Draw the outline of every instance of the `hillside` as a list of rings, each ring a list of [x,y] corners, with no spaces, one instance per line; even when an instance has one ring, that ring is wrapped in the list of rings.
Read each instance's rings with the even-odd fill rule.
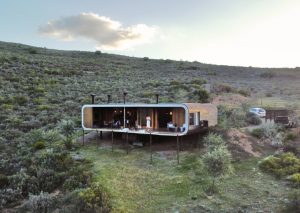
[[[59,51],[1,42],[0,47],[0,68],[1,74],[0,78],[1,84],[0,103],[5,104],[1,123],[11,116],[22,115],[23,119],[19,123],[34,121],[35,125],[42,126],[54,124],[60,118],[63,111],[65,115],[75,116],[79,119],[80,106],[85,103],[90,103],[89,94],[93,93],[97,95],[96,102],[106,102],[106,94],[112,94],[112,102],[121,102],[124,89],[128,92],[128,102],[154,102],[154,94],[159,93],[161,102],[178,102],[199,101],[192,95],[194,90],[193,85],[197,84],[197,79],[205,79],[208,84],[214,85],[227,84],[236,89],[241,89],[251,94],[254,99],[265,97],[274,99],[278,98],[291,104],[300,99],[299,84],[300,77],[298,69],[267,69],[247,67],[237,67],[210,65],[196,62],[189,62],[165,60],[153,60],[146,58],[134,58],[102,53],[97,55],[93,52]],[[3,122],[2,127],[7,124]]]
[[[37,194],[42,191],[63,196],[61,206],[76,198],[75,193],[78,188],[85,188],[95,179],[111,184],[105,177],[113,178],[111,167],[122,177],[136,178],[132,173],[137,168],[142,176],[148,169],[161,175],[161,182],[153,182],[146,177],[137,181],[151,181],[141,187],[129,181],[128,184],[141,191],[130,192],[130,202],[126,203],[123,188],[113,191],[121,198],[114,201],[125,209],[134,202],[135,193],[143,200],[147,195],[141,190],[153,190],[146,188],[161,184],[161,191],[151,191],[151,195],[156,196],[154,205],[162,205],[153,207],[151,202],[146,203],[141,210],[150,209],[154,212],[158,210],[172,212],[178,209],[189,212],[196,212],[204,209],[213,212],[220,207],[228,211],[242,208],[255,211],[271,208],[268,202],[258,202],[264,197],[264,193],[268,193],[269,199],[280,202],[272,209],[277,211],[291,189],[282,181],[258,172],[258,162],[261,158],[245,158],[245,162],[240,163],[241,157],[234,154],[236,150],[232,150],[236,172],[233,179],[227,179],[219,185],[223,191],[215,200],[203,195],[202,179],[195,181],[198,177],[192,168],[201,167],[197,160],[203,151],[191,151],[192,157],[186,149],[183,155],[188,168],[183,165],[167,170],[174,162],[159,158],[161,154],[155,153],[158,159],[153,167],[148,165],[145,159],[145,150],[135,151],[131,157],[123,157],[117,150],[118,160],[114,160],[105,148],[101,149],[104,158],[95,159],[96,144],[83,148],[66,149],[63,145],[68,139],[56,132],[63,123],[61,120],[66,119],[74,121],[73,127],[80,127],[81,120],[81,106],[91,102],[90,93],[96,94],[96,103],[106,103],[108,94],[112,95],[112,102],[122,102],[122,93],[128,91],[127,102],[155,103],[155,93],[160,94],[160,102],[192,102],[213,101],[218,104],[239,107],[243,103],[276,107],[284,106],[296,110],[300,110],[300,68],[278,68],[237,67],[221,65],[213,65],[196,62],[165,60],[155,60],[147,58],[137,58],[98,52],[70,51],[63,51],[40,48],[19,44],[0,42],[0,185],[0,208],[23,208],[23,202],[32,194]],[[243,208],[240,204],[238,193],[245,193],[244,197],[250,196]],[[247,188],[243,190],[226,187],[224,183],[236,185]],[[119,162],[124,162],[127,173],[123,174],[118,165]],[[209,98],[204,97],[204,84],[210,88]],[[168,192],[178,194],[180,207],[175,196],[167,200]],[[71,157],[75,154],[85,158],[78,162]],[[162,186],[174,179],[180,182],[174,185]],[[274,147],[262,153],[263,157],[275,150]],[[185,185],[183,191],[177,190],[182,181]],[[257,149],[264,149],[268,147],[258,143]],[[196,164],[189,164],[194,155]],[[118,180],[113,179],[120,187],[123,185]],[[255,208],[250,207],[252,202],[257,202]],[[207,199],[200,205],[199,198]],[[280,192],[273,190],[274,186],[279,187]],[[190,194],[189,190],[196,194],[196,199]],[[144,159],[138,163],[134,157]],[[254,180],[258,181],[256,186],[251,185]],[[160,199],[165,199],[165,203],[161,204]],[[264,186],[264,178],[269,178]],[[140,207],[134,206],[132,212]],[[202,204],[209,207],[202,209]],[[246,178],[244,182],[239,178]],[[68,205],[64,211],[68,212]],[[52,187],[50,183],[55,183]]]

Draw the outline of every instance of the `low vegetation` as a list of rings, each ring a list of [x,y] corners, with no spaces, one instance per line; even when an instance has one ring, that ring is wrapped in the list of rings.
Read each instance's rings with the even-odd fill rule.
[[[179,166],[173,154],[170,160],[161,152],[154,153],[154,162],[151,166],[148,161],[148,152],[143,148],[126,155],[118,148],[113,154],[105,148],[97,150],[95,144],[80,148],[76,140],[79,133],[74,131],[74,127],[81,127],[80,107],[91,102],[89,95],[97,92],[96,103],[106,103],[107,94],[112,95],[112,102],[121,102],[123,90],[128,91],[128,102],[155,103],[155,93],[159,93],[159,102],[211,102],[216,97],[234,94],[240,97],[257,99],[263,97],[264,105],[283,105],[292,104],[297,107],[299,95],[298,73],[293,69],[267,69],[248,67],[235,67],[203,64],[203,63],[128,57],[108,54],[100,51],[91,52],[61,51],[32,47],[24,45],[0,42],[0,211],[70,212],[197,212],[222,210],[231,212],[239,210],[257,212],[263,209],[278,210],[288,196],[289,189],[281,180],[270,176],[271,170],[266,173],[258,172],[258,159],[249,159],[242,162],[235,162],[231,157],[226,138],[212,133],[208,138],[223,141],[220,145],[206,143],[205,149],[181,153]],[[248,114],[246,105],[233,107],[226,104],[219,106],[219,123],[218,132],[223,133],[232,128],[242,128],[248,125],[260,125],[258,118]],[[300,154],[293,134],[287,134],[278,127],[263,127],[257,135],[262,139],[271,138],[275,145],[293,153],[292,159]],[[292,184],[298,185],[298,170],[290,176]],[[290,207],[295,209],[299,197],[295,196]],[[271,94],[271,98],[267,99],[265,94]],[[270,205],[270,200],[276,201],[274,205]],[[212,179],[216,180],[212,188]]]
[[[217,191],[216,187],[215,186],[215,180],[223,175],[224,175],[230,172],[231,168],[231,155],[226,146],[224,141],[220,135],[218,135],[211,133],[213,134],[210,134],[204,138],[204,142],[207,146],[207,150],[205,154],[203,156],[203,162],[205,165],[206,170],[211,174],[212,178],[212,184],[208,189],[208,193],[213,193]]]

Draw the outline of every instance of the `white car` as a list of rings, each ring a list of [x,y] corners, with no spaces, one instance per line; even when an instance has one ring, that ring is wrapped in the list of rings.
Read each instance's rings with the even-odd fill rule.
[[[249,112],[253,113],[260,117],[265,117],[266,115],[266,110],[262,108],[250,108]]]

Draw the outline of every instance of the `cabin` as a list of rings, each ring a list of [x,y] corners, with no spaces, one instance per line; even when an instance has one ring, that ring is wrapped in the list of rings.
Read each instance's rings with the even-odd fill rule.
[[[163,136],[181,136],[198,132],[205,128],[217,125],[217,108],[214,104],[206,103],[168,103],[146,104],[129,104],[91,104],[82,106],[82,126],[83,130],[94,130],[104,132],[115,132],[139,134],[149,134]]]

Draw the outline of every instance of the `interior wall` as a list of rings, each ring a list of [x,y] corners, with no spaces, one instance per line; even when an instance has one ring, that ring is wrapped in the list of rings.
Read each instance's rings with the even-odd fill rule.
[[[173,108],[172,111],[172,122],[175,124],[176,123],[178,127],[184,126],[183,125],[185,122],[185,113],[184,109],[180,108]]]
[[[88,107],[84,108],[83,114],[84,122],[84,126],[87,128],[92,128],[93,124],[93,111],[91,107]]]

